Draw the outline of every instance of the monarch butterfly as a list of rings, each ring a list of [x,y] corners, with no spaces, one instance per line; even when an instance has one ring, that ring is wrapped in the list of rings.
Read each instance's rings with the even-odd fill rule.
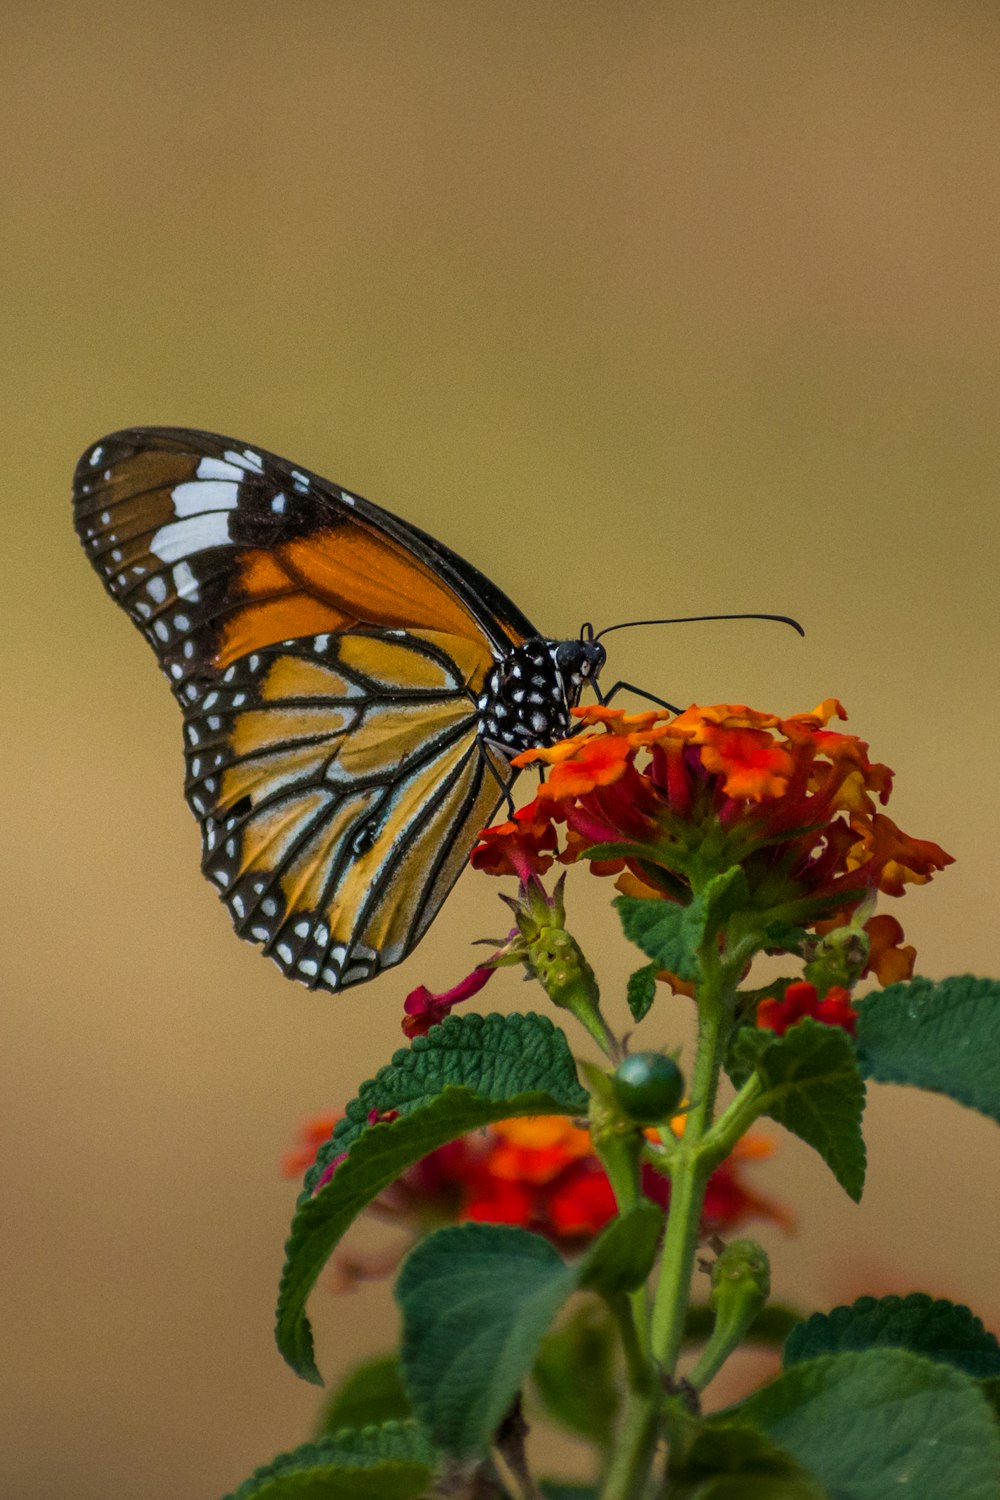
[[[592,632],[572,641],[545,638],[491,581],[431,536],[370,502],[272,454],[221,436],[185,429],[137,428],[105,436],[82,456],[74,479],[76,531],[106,587],[150,642],[184,712],[187,801],[201,824],[204,874],[219,888],[239,936],[260,945],[288,977],[334,992],[365,981],[405,958],[428,928],[515,774],[508,761],[519,751],[565,738],[585,679],[596,680],[606,656]]]

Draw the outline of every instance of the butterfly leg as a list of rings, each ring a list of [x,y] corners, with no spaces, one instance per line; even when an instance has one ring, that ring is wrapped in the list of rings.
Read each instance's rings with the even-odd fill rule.
[[[508,818],[513,819],[516,809],[510,790],[511,783],[505,782],[494,766],[481,741],[477,742],[480,755],[486,767],[500,788],[503,800],[506,801]]]
[[[625,680],[619,680],[605,693],[601,691],[597,684],[593,684],[594,690],[601,704],[609,704],[614,697],[622,690],[630,691],[639,697],[664,708],[678,715],[682,710],[670,702],[648,692]]]

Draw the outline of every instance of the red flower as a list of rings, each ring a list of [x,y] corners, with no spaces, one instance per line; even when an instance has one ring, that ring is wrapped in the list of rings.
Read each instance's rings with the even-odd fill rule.
[[[787,985],[783,999],[768,997],[761,1001],[757,1010],[757,1027],[763,1029],[769,1029],[782,1037],[791,1026],[804,1018],[810,1017],[824,1024],[840,1026],[853,1036],[856,1029],[857,1013],[851,1003],[850,993],[842,986],[832,986],[821,1001],[813,984],[802,980]]]
[[[454,1005],[470,998],[482,990],[495,971],[493,965],[480,965],[449,990],[437,994],[430,992],[426,986],[419,986],[408,994],[404,1002],[403,1032],[409,1038],[425,1034],[447,1016]]]
[[[406,1227],[411,1238],[443,1223],[473,1221],[510,1224],[541,1234],[562,1249],[578,1249],[594,1238],[617,1213],[614,1195],[587,1131],[563,1116],[540,1116],[504,1120],[438,1148],[409,1168],[369,1207],[372,1213]],[[705,1232],[733,1230],[751,1218],[765,1218],[788,1228],[791,1219],[782,1207],[753,1192],[742,1180],[742,1162],[771,1154],[769,1145],[755,1136],[746,1137],[710,1178],[702,1227]],[[390,1274],[408,1247],[409,1239],[396,1251],[367,1257],[338,1251],[333,1262],[339,1289],[345,1289],[362,1279]],[[649,1165],[643,1167],[643,1188],[648,1197],[665,1207],[669,1198],[669,1181]],[[320,1117],[303,1128],[303,1145],[311,1144],[313,1153],[327,1136],[331,1117]],[[324,1181],[333,1176],[343,1155],[327,1168]],[[306,1154],[304,1149],[294,1157],[298,1166]],[[286,1171],[294,1158],[286,1158]]]

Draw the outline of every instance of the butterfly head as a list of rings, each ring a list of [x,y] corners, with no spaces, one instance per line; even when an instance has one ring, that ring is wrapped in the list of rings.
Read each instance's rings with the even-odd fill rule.
[[[596,681],[606,661],[606,651],[599,641],[584,634],[578,639],[555,642],[554,658],[557,669],[566,685],[567,695],[572,706],[578,701],[582,686],[585,681]]]

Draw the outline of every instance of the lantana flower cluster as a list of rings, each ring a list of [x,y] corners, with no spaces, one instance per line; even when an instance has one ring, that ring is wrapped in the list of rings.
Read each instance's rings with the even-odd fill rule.
[[[531,802],[510,819],[485,831],[471,857],[474,867],[495,875],[516,875],[523,888],[554,865],[586,860],[597,875],[614,875],[623,894],[688,903],[700,885],[720,870],[739,865],[746,879],[746,921],[825,936],[872,910],[877,895],[900,896],[908,885],[923,884],[953,860],[938,844],[907,835],[882,811],[892,791],[892,770],[871,760],[864,740],[826,727],[833,718],[847,718],[841,704],[831,697],[811,712],[785,717],[738,705],[694,706],[675,716],[659,711],[632,714],[602,705],[574,708],[580,732],[550,747],[527,750],[512,763],[519,768],[537,763],[548,773]],[[853,980],[870,973],[883,985],[912,976],[915,953],[896,918],[882,912],[862,923],[866,954]],[[440,1021],[453,1005],[479,991],[509,954],[502,949],[452,989],[437,995],[421,987],[407,998],[404,1031],[412,1037]],[[799,1011],[838,1025],[844,1018],[824,992]]]

